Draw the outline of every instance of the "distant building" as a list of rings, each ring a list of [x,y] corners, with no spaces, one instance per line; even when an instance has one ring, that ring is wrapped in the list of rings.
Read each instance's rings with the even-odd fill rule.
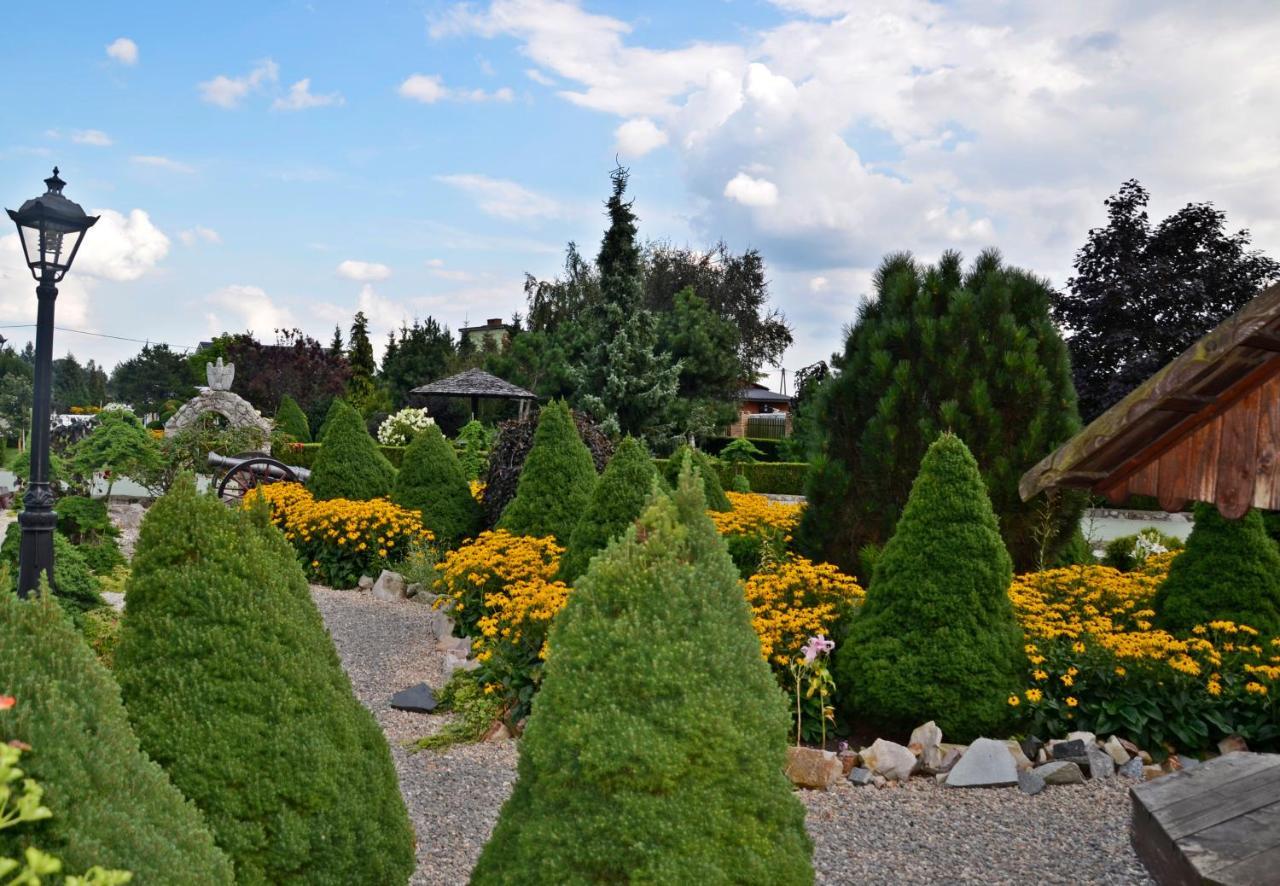
[[[753,383],[739,391],[738,418],[728,429],[728,435],[736,437],[779,438],[788,436],[791,431],[791,414],[792,402],[789,396],[773,391],[758,383]]]
[[[464,327],[459,331],[460,339],[468,343],[478,351],[483,351],[488,346],[501,350],[510,339],[511,327],[500,318],[490,318],[484,325]]]

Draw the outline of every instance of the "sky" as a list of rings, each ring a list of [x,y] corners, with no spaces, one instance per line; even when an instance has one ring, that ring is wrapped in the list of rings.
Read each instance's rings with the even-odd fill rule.
[[[838,350],[882,256],[906,249],[928,262],[950,247],[971,257],[989,246],[1062,289],[1089,229],[1105,222],[1104,199],[1133,177],[1150,189],[1155,219],[1191,201],[1212,201],[1271,255],[1280,256],[1280,6],[1275,0],[1019,2],[820,0],[518,0],[411,2],[63,2],[53,22],[41,7],[10,2],[4,12],[8,88],[0,107],[0,204],[11,209],[40,192],[53,164],[59,165],[69,197],[100,217],[60,292],[56,323],[55,350],[112,366],[150,340],[188,349],[218,333],[298,327],[325,342],[360,309],[368,315],[380,350],[388,330],[428,314],[454,329],[522,310],[524,274],[555,275],[570,239],[595,255],[614,158],[629,168],[641,236],[702,249],[723,238],[734,252],[756,247],[767,261],[772,299],[792,323],[796,341],[782,362],[791,373]],[[13,234],[0,232],[0,327],[34,323],[34,287]],[[0,328],[20,347],[31,329]]]

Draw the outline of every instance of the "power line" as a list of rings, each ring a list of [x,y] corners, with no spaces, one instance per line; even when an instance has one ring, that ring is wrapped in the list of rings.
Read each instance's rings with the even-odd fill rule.
[[[58,326],[52,327],[57,331],[82,335],[143,344],[164,344],[174,350],[183,351],[196,351],[199,347],[170,345],[163,342],[159,342],[148,339],[141,339],[74,329]],[[26,324],[20,324],[0,325],[0,329],[35,328],[36,324],[30,323]]]

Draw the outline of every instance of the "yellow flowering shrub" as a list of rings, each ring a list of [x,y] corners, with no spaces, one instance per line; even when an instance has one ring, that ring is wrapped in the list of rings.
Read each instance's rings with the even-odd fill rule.
[[[313,580],[338,588],[354,588],[361,575],[373,575],[402,559],[413,543],[431,542],[432,534],[422,526],[418,512],[398,507],[386,499],[359,501],[343,499],[316,500],[303,485],[295,483],[275,483],[252,488],[244,498],[243,507],[251,507],[259,498],[268,502],[273,523],[279,526],[298,552],[305,569]]]
[[[1152,600],[1177,551],[1153,556],[1137,571],[1123,572],[1104,566],[1074,566],[1016,576],[1009,592],[1028,640],[1029,684],[1023,695],[1033,728],[1054,736],[1075,728],[1102,733],[1117,732],[1158,750],[1162,745],[1192,751],[1211,748],[1225,734],[1240,733],[1257,749],[1275,748],[1280,739],[1276,694],[1280,693],[1280,638],[1261,638],[1253,628],[1224,621],[1196,626],[1187,636],[1177,636],[1153,627]]]
[[[823,563],[816,564],[802,557],[772,563],[746,581],[743,589],[752,612],[753,624],[760,638],[762,655],[773,665],[785,667],[800,653],[800,649],[810,637],[820,634],[831,637],[838,622],[862,602],[866,594],[854,578],[844,574],[831,564]]]
[[[487,484],[483,481],[478,479],[473,479],[469,481],[469,486],[472,497],[479,503],[483,503]]]

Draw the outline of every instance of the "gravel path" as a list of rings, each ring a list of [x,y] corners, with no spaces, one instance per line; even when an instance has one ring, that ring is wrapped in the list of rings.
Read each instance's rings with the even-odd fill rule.
[[[807,825],[815,843],[814,861],[819,884],[1146,884],[1152,883],[1130,847],[1127,783],[1119,779],[1079,786],[1050,788],[1032,798],[1015,789],[961,790],[942,788],[927,779],[913,779],[906,788],[856,788],[843,781],[832,792],[799,792],[808,810]],[[441,660],[426,629],[426,608],[414,603],[385,603],[365,593],[313,587],[313,594],[360,700],[372,710],[390,740],[401,785],[419,841],[415,884],[464,884],[514,780],[516,754],[514,742],[457,746],[444,752],[407,753],[404,743],[438,730],[447,718],[390,710],[390,694],[420,681],[437,688],[442,683]]]

